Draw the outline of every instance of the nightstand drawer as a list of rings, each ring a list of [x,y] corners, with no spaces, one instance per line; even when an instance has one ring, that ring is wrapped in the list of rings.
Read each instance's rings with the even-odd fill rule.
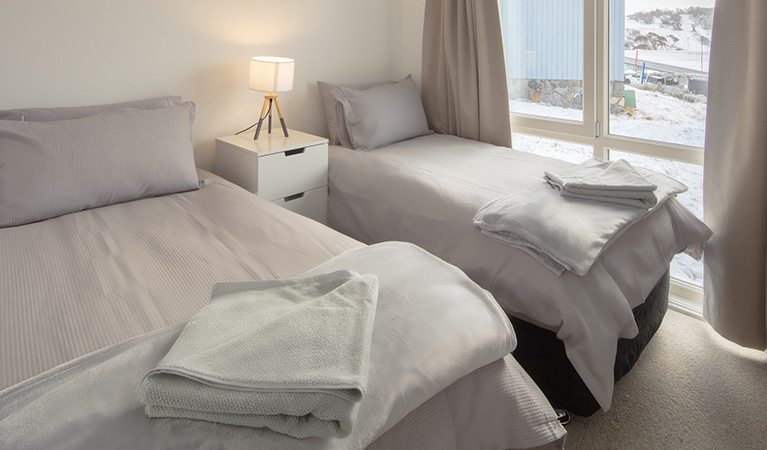
[[[299,194],[276,200],[272,202],[292,211],[313,219],[323,224],[327,224],[327,187],[325,186],[319,188],[310,190]]]
[[[258,195],[271,201],[282,199],[291,195],[308,191],[327,185],[328,157],[328,144],[321,144],[267,155],[258,158],[258,176],[259,180]]]

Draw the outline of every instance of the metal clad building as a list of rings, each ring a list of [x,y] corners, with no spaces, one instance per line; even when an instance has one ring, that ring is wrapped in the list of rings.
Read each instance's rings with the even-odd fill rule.
[[[508,79],[575,80],[583,80],[583,0],[499,0],[504,43]],[[624,47],[625,5],[624,0],[611,0],[610,5],[611,34],[610,63],[610,81],[624,81]]]

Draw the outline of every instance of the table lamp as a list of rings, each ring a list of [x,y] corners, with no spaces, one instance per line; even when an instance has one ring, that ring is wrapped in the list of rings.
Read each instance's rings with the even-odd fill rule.
[[[268,92],[264,97],[264,102],[254,137],[254,141],[258,139],[264,119],[268,116],[268,132],[271,133],[272,117],[272,106],[276,108],[285,136],[289,136],[285,121],[280,109],[277,96],[274,92],[284,92],[292,90],[295,61],[289,58],[275,57],[252,57],[250,67],[249,89]]]

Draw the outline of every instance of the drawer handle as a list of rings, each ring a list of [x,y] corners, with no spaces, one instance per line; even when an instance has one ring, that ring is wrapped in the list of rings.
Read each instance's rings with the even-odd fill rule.
[[[306,149],[297,149],[293,150],[289,150],[284,152],[284,153],[286,157],[304,153],[304,150]]]
[[[286,203],[288,202],[302,198],[304,195],[304,193],[300,193],[292,195],[283,198]]]

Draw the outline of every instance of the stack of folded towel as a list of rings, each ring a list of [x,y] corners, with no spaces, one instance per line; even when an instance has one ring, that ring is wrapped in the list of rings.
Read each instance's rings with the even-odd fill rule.
[[[562,196],[620,204],[649,210],[657,204],[658,200],[654,192],[657,188],[656,184],[650,183],[641,173],[625,160],[603,161],[595,158],[573,167],[560,169],[556,171],[545,171],[545,180]]]
[[[167,355],[142,381],[138,395],[148,416],[196,419],[226,424],[270,429],[296,438],[319,437],[343,437],[348,435],[367,384],[371,337],[378,295],[378,278],[373,275],[361,275],[345,270],[304,278],[215,284],[211,302],[190,321]]]

